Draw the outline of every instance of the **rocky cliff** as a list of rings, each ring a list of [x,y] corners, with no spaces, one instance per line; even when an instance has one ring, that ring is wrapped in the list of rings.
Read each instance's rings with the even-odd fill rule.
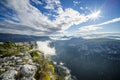
[[[2,43],[1,41],[0,46],[0,80],[74,80],[71,77],[70,72],[67,71],[67,68],[61,66],[53,63],[54,62],[47,59],[44,57],[44,53],[40,52],[42,51],[37,50],[37,46],[36,42],[17,43],[8,42]]]

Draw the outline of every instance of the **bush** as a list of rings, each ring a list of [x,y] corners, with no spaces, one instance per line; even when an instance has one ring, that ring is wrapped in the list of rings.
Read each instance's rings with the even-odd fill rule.
[[[0,44],[0,54],[2,54],[2,56],[10,56],[15,55],[19,53],[20,53],[20,51],[16,45],[16,44],[9,41],[7,42],[2,43],[4,44]]]
[[[15,43],[8,41],[9,42],[4,42],[3,45],[4,48],[11,48],[16,47]]]
[[[32,54],[30,54],[34,62],[40,63],[40,61],[42,58],[42,57],[39,52],[38,50],[35,50],[30,53]]]

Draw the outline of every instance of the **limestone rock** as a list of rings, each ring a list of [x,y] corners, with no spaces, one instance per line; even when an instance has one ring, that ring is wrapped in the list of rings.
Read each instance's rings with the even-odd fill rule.
[[[22,66],[20,70],[22,76],[23,75],[24,76],[22,80],[34,80],[34,76],[37,69],[36,66],[28,64],[26,64]]]
[[[1,76],[1,80],[16,80],[17,71],[13,69],[14,70],[9,70],[3,74]]]

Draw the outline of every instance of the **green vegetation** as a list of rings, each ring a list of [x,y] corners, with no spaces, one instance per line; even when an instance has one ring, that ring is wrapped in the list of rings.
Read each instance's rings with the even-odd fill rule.
[[[37,50],[31,51],[31,54],[30,54],[34,62],[40,63],[40,62],[42,58],[43,60],[42,55],[39,54],[41,53]]]
[[[2,44],[0,44],[0,54],[2,54],[2,56],[10,56],[15,55],[20,53],[20,47],[19,47],[15,44],[11,42],[6,42]]]
[[[27,59],[23,59],[21,60],[26,63],[30,60]]]
[[[45,59],[43,53],[41,53],[40,51],[37,50],[31,51],[31,56],[34,62],[35,62],[39,64],[39,66],[38,66],[38,70],[36,71],[35,78],[36,78],[36,80],[56,80],[56,75],[54,71],[54,67],[53,64],[47,59]],[[52,75],[52,77],[50,77]],[[50,75],[50,74],[52,74]]]
[[[43,53],[37,50],[33,50],[28,47],[25,47],[27,46],[21,44],[19,45],[16,44],[11,42],[3,42],[5,43],[1,43],[0,46],[0,55],[3,57],[14,56],[12,55],[17,56],[17,54],[22,53],[20,52],[24,53],[24,51],[26,51],[31,54],[30,55],[32,57],[33,63],[34,61],[37,65],[37,70],[35,74],[35,79],[38,80],[64,80],[64,75],[63,77],[62,73],[58,75],[57,74],[55,65],[53,65],[52,61],[49,61],[51,60],[45,58]],[[23,57],[22,62],[26,63],[30,60],[28,59],[24,59]],[[18,78],[22,77],[21,76],[20,72],[19,75],[16,77]],[[11,65],[11,66],[15,66],[16,63],[12,64]],[[5,66],[5,71],[9,69],[7,67],[6,68]],[[28,56],[29,54],[24,54],[24,56]],[[4,71],[0,71],[0,74],[4,72]],[[58,70],[59,72],[61,71],[59,70]],[[21,57],[23,56],[18,56]]]
[[[17,45],[14,43],[9,41],[7,42],[1,43],[0,46],[0,53],[3,57],[7,56],[11,56],[16,55],[22,52],[23,54],[25,51],[29,51],[30,50],[29,47],[27,47],[23,45]]]
[[[63,68],[56,66],[55,67],[55,71],[57,74],[57,80],[65,80],[66,73],[64,72]]]

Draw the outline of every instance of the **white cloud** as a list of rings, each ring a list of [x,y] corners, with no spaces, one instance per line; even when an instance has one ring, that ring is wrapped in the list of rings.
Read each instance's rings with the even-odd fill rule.
[[[119,37],[120,35],[120,33],[118,32],[105,32],[101,31],[103,32],[97,31],[94,31],[90,32],[81,32],[73,34],[72,35],[72,36],[77,37],[81,37],[86,39],[99,38],[104,38],[113,37],[114,39]]]
[[[100,24],[97,25],[100,26],[112,23],[120,21],[120,17],[118,18],[116,18],[105,22]]]
[[[84,10],[84,8],[82,7],[79,8],[82,10]]]
[[[55,11],[57,15],[56,15],[54,20],[50,20],[49,17],[42,13],[39,9],[32,5],[31,5],[29,0],[5,0],[7,1],[6,5],[4,4],[6,6],[13,10],[14,12],[15,10],[15,14],[12,15],[14,16],[8,15],[8,17],[13,19],[18,20],[18,23],[13,21],[13,23],[11,20],[7,21],[4,21],[4,23],[0,22],[0,24],[5,24],[4,27],[8,26],[7,27],[6,31],[5,28],[0,28],[3,29],[6,33],[8,29],[8,33],[12,33],[16,31],[20,34],[35,35],[51,35],[56,33],[57,32],[62,32],[69,28],[73,25],[77,25],[79,24],[87,21],[91,18],[90,15],[86,15],[82,14],[79,12],[71,8],[69,8],[63,9],[61,5],[60,0],[42,0],[48,4],[45,6],[52,6],[51,9],[55,9],[57,7],[56,11]],[[39,3],[41,3],[34,0],[33,0],[34,2]],[[13,29],[13,31],[11,30]],[[11,25],[8,25],[9,24]],[[12,26],[12,29],[11,28]]]
[[[45,32],[43,33],[46,34],[46,33],[51,31],[53,29],[51,28],[56,29],[54,25],[48,18],[48,17],[43,14],[35,7],[30,4],[29,0],[21,0],[23,1],[15,0],[10,0],[12,1],[6,0],[8,4],[7,6],[11,9],[15,11],[16,12],[15,16],[17,14],[16,18],[18,19],[20,23],[16,24],[16,22],[12,23],[9,23],[12,25],[13,24],[16,29],[19,27],[21,27],[18,25],[24,26],[22,27],[27,26],[29,28],[33,28],[37,30],[38,30],[39,33]],[[37,34],[39,35],[43,35],[44,34]],[[6,24],[6,26],[10,26],[8,25]],[[10,15],[9,17],[11,17]],[[13,16],[12,17],[13,19]]]
[[[120,18],[117,18],[110,20],[99,24],[93,25],[84,26],[79,28],[79,31],[82,32],[88,31],[86,32],[90,31],[94,31],[100,29],[102,29],[102,26],[105,25],[113,23],[118,22],[120,21]]]
[[[80,1],[73,1],[74,6],[76,6],[80,4]]]
[[[55,55],[56,53],[56,51],[54,47],[50,47],[50,43],[52,42],[48,41],[37,41],[38,49],[44,53],[46,55]]]
[[[37,0],[32,0],[33,2],[40,5],[43,4],[41,1]]]
[[[97,38],[105,38],[118,39],[120,35],[119,33],[107,32],[94,32],[91,34],[85,35],[82,37],[86,39]]]
[[[55,10],[55,7],[60,7],[61,5],[61,4],[60,0],[43,0],[46,4],[47,5],[43,8],[48,9]]]
[[[92,25],[88,26],[82,27],[78,30],[80,30],[80,32],[90,31],[94,31],[98,29],[102,29],[102,27],[90,26]]]
[[[79,13],[79,12],[70,8],[68,8],[64,10],[60,9],[62,10],[58,11],[60,15],[57,16],[55,22],[54,20],[55,24],[56,24],[60,26],[61,26],[61,30],[65,30],[69,28],[69,27],[73,25],[77,25],[81,23],[86,22],[88,20],[87,16],[84,15]]]

